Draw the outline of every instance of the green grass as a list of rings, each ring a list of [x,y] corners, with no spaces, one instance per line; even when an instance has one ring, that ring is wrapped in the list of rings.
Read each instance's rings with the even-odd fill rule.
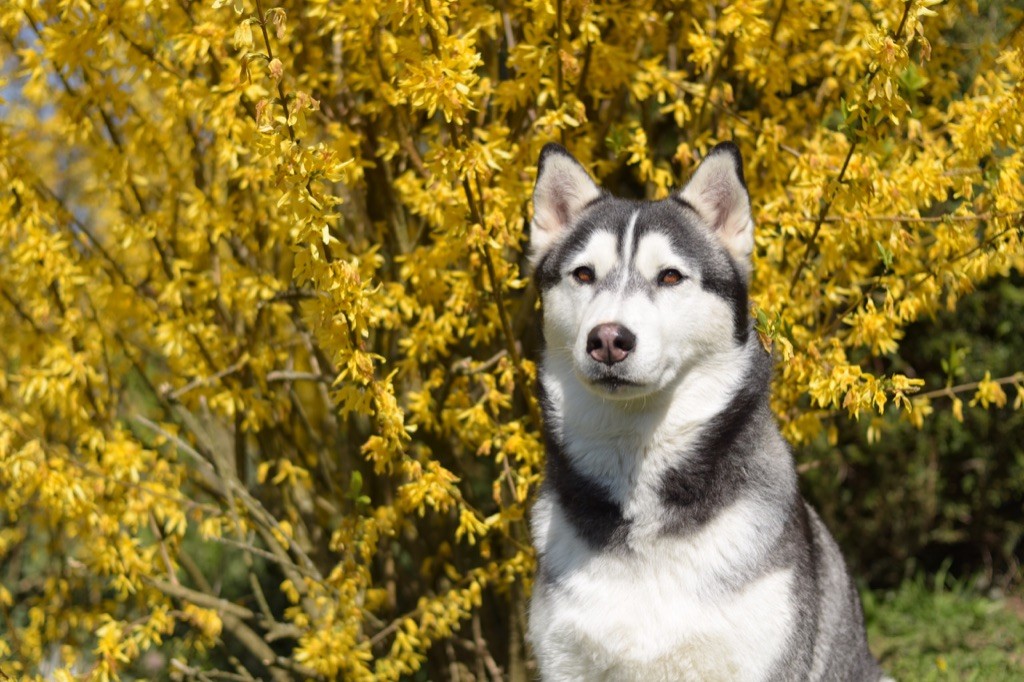
[[[973,591],[967,583],[947,581],[943,573],[932,579],[919,578],[906,581],[891,592],[863,592],[863,599],[871,648],[888,674],[900,681],[957,680],[999,681],[1024,680],[1024,600],[1018,595],[994,600]]]

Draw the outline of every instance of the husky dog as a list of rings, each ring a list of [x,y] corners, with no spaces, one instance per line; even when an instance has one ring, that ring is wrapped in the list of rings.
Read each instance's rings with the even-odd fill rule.
[[[548,144],[540,157],[530,244],[535,281],[542,295],[544,343],[540,385],[546,432],[547,476],[533,511],[532,529],[540,563],[530,608],[529,636],[544,680],[634,680],[647,682],[695,680],[879,680],[882,673],[867,647],[860,602],[836,543],[816,513],[800,498],[791,451],[781,436],[768,405],[772,360],[753,331],[747,303],[754,227],[739,151],[731,142],[712,149],[683,190],[662,201],[630,201],[609,196],[561,145]]]

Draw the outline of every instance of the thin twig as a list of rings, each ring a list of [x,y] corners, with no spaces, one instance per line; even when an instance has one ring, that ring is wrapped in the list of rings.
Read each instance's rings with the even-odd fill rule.
[[[155,536],[158,540],[159,551],[169,578],[172,584],[179,585],[177,575],[166,548],[164,534],[157,524],[154,514],[150,511],[149,516],[149,521],[150,527]]]
[[[274,59],[273,52],[268,33],[266,23],[266,16],[262,8],[261,0],[255,0],[258,24],[259,24],[267,51],[268,63]],[[286,94],[283,85],[283,77],[277,81],[277,87],[281,105],[284,110],[286,124],[288,131],[290,140],[296,143],[296,136],[292,125],[289,121],[289,115]]]
[[[473,637],[473,643],[475,647],[478,658],[482,659],[491,678],[492,682],[501,682],[504,678],[502,671],[489,651],[486,640],[483,638],[479,612],[474,612],[471,622],[471,630]]]
[[[248,608],[208,594],[191,589],[179,583],[172,583],[156,578],[142,576],[145,581],[161,592],[168,595],[196,605],[216,611],[220,614],[229,614],[242,619],[253,619],[256,614]]]
[[[827,215],[838,195],[851,159],[860,141],[855,136],[851,142],[846,157],[838,174],[834,180],[829,183],[833,188],[821,205],[817,220],[809,240],[806,244],[803,254],[795,269],[790,282],[790,295],[794,292],[800,276],[807,265],[816,247],[816,240]],[[899,41],[907,21],[913,0],[905,0],[903,16],[897,29],[893,36],[894,41]],[[864,85],[866,89],[878,72],[877,66],[868,73]]]
[[[315,574],[307,570],[286,558],[284,559],[273,553],[255,546],[255,545],[225,537],[212,536],[205,540],[235,547],[274,563],[295,571],[306,577],[315,578]]]
[[[918,223],[936,223],[986,221],[1020,216],[1024,215],[1024,210],[1008,212],[987,212],[979,214],[930,216],[892,215],[845,216],[839,215],[826,216],[822,221],[826,223],[849,222],[895,222]],[[800,216],[790,216],[773,220],[759,220],[764,224],[782,224],[788,221],[801,221],[808,222],[818,220],[811,216],[802,215]]]
[[[980,387],[983,382],[977,381],[953,386],[949,386],[924,393],[917,394],[912,397],[914,401],[942,397],[954,398],[958,394],[973,391]],[[1016,372],[1015,374],[995,379],[990,380],[986,383],[1001,385],[1024,383],[1024,372]]]
[[[323,374],[308,372],[302,372],[281,370],[279,371],[271,371],[266,376],[267,383],[297,381],[308,381],[325,383],[329,384],[333,382],[334,378],[330,376]]]
[[[824,223],[827,214],[838,195],[838,189],[842,183],[852,157],[858,145],[858,141],[854,139],[851,143],[847,154],[840,170],[834,181],[834,189],[829,194],[827,199],[822,204],[811,235],[805,246],[804,252],[793,273],[790,284],[790,293],[792,294],[801,275],[807,264],[816,244],[816,240]]]
[[[248,358],[244,358],[230,366],[211,375],[207,376],[198,377],[187,384],[177,389],[168,392],[168,397],[176,402],[185,394],[197,388],[206,387],[221,379],[234,374],[243,369],[248,362]]]

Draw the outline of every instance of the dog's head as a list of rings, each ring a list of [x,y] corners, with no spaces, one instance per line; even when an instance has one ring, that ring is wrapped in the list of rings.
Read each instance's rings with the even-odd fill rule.
[[[581,383],[600,396],[627,399],[649,396],[675,383],[698,362],[707,361],[745,343],[749,330],[747,295],[753,245],[753,225],[740,154],[731,142],[717,145],[704,159],[685,188],[666,200],[641,202],[614,198],[599,188],[584,169],[563,147],[551,143],[542,150],[533,198],[534,212],[530,240],[530,257],[542,301],[547,359],[570,364]]]

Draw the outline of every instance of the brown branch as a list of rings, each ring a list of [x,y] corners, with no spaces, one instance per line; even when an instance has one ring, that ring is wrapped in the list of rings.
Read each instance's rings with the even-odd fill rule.
[[[207,680],[227,680],[237,682],[250,682],[256,680],[252,675],[245,675],[217,670],[202,670],[198,668],[191,667],[179,660],[172,658],[170,661],[170,666],[188,678],[194,678],[203,682]]]
[[[506,343],[507,350],[513,364],[513,368],[517,377],[517,382],[522,388],[531,418],[535,426],[540,427],[542,423],[542,417],[537,403],[530,390],[532,384],[522,366],[522,361],[514,335],[509,315],[505,306],[501,283],[497,278],[494,265],[489,251],[485,245],[481,249],[495,302],[498,309],[499,317]]]
[[[146,582],[163,593],[174,598],[216,611],[225,630],[229,631],[237,640],[258,658],[262,664],[268,668],[275,682],[286,682],[291,679],[281,668],[286,667],[309,679],[321,679],[314,671],[277,656],[266,640],[243,621],[256,618],[256,613],[243,606],[181,585],[143,576]],[[275,639],[285,636],[295,636],[298,630],[292,626],[271,622],[270,627],[271,632],[276,632]]]
[[[102,106],[98,106],[97,110],[114,147],[126,160],[131,156],[125,147],[114,121]],[[169,282],[175,279],[172,264],[173,254],[169,254],[155,233],[150,239],[159,257],[162,269]],[[149,210],[136,184],[133,180],[129,172],[125,182],[137,202],[139,215],[148,216]],[[60,64],[51,59],[55,73],[69,97],[74,100],[80,99],[79,94],[63,74]],[[190,329],[190,335],[210,369],[216,368],[216,364],[198,333]],[[27,11],[23,11],[30,28],[41,42],[42,38],[40,29]],[[88,72],[84,67],[81,72],[86,85],[93,85]],[[183,300],[183,309],[190,314],[194,314],[194,308],[187,302]]]
[[[474,367],[474,359],[466,357],[455,362],[450,366],[450,371],[455,374],[475,374],[487,371],[499,363],[501,359],[508,356],[508,352],[505,348],[495,354],[489,359]]]
[[[542,415],[531,390],[532,384],[523,368],[521,359],[513,333],[513,329],[505,303],[501,284],[498,280],[494,263],[486,244],[477,249],[484,262],[487,275],[491,285],[491,293],[494,298],[507,350],[512,362],[517,384],[521,389],[532,420],[538,428],[542,423]],[[482,208],[477,204],[468,176],[462,179],[462,186],[472,221],[483,228],[485,224]],[[427,22],[426,26],[435,56],[440,57],[440,40],[432,22]],[[451,140],[456,147],[463,147],[458,127],[451,121],[448,127]],[[429,0],[422,0],[425,12],[429,17],[433,18]]]
[[[226,494],[224,491],[225,483],[218,475],[210,460],[181,437],[168,431],[156,423],[140,415],[132,415],[129,419],[157,433],[175,444],[179,451],[189,455],[199,467],[199,472],[202,476],[204,484],[222,497]]]
[[[827,223],[848,222],[894,222],[917,223],[938,223],[984,221],[1015,217],[1024,215],[1024,210],[1008,212],[987,212],[979,214],[931,216],[889,215],[849,216],[836,215],[826,216],[822,221]],[[802,215],[800,216],[790,216],[784,219],[767,220],[759,221],[763,223],[781,225],[789,220],[809,222],[818,218]]]
[[[868,287],[838,315],[833,316],[833,321],[822,330],[823,334],[827,336],[835,332],[844,319],[855,310],[864,300],[878,291],[881,287],[880,279],[877,275],[870,282],[854,283],[858,287]],[[995,243],[1000,237],[1014,229],[1014,227],[1008,227],[992,235],[983,242],[945,261],[945,265],[952,265]],[[919,281],[913,282],[909,291],[936,275],[935,271],[924,269],[919,269],[914,271],[899,274],[900,278],[907,279],[924,275]],[[969,219],[974,216],[961,216],[965,219]]]
[[[726,43],[720,51],[705,81],[704,90],[705,95],[697,114],[692,121],[699,131],[704,129],[704,118],[707,107],[712,101],[711,95],[718,82],[720,76],[725,68],[726,60],[734,49],[736,41],[735,35],[733,34],[728,37]]]
[[[76,229],[70,230],[71,237],[85,249],[91,245],[113,269],[122,282],[137,292],[142,293],[137,285],[131,282],[127,274],[121,266],[106,249],[88,226],[74,215],[65,205],[63,200],[53,190],[37,176],[33,176],[32,188],[44,199],[48,199],[56,205],[58,215],[54,217],[67,221]],[[30,172],[25,168],[25,164],[21,158],[16,172],[23,177]],[[88,245],[84,244],[79,237],[79,232],[87,238]]]
[[[555,56],[556,76],[556,102],[559,109],[561,109],[564,102],[563,83],[564,79],[562,59],[561,55],[563,38],[562,31],[564,15],[563,0],[556,0]],[[560,137],[560,141],[562,145],[566,145],[566,134],[564,125],[560,125],[559,129]]]
[[[189,575],[192,580],[201,591],[208,592],[213,592],[213,588],[191,556],[185,552],[179,551],[176,558]]]
[[[810,238],[806,244],[802,257],[794,271],[790,283],[790,295],[794,291],[800,276],[807,265],[816,244],[816,240],[825,221],[826,216],[838,195],[838,189],[843,180],[851,159],[858,145],[858,141],[856,139],[851,142],[848,152],[840,170],[834,181],[834,190],[830,192],[827,200],[822,203]]]
[[[253,619],[256,614],[248,608],[215,596],[194,590],[178,583],[172,583],[160,579],[143,576],[144,580],[159,591],[169,596],[174,597],[193,604],[216,611],[221,615],[231,615],[237,618],[246,619]]]
[[[166,539],[162,530],[157,523],[154,515],[151,510],[148,516],[150,528],[154,535],[158,540],[159,551],[169,578],[172,584],[176,585],[180,584],[177,577],[176,571],[172,563],[166,548]]]
[[[37,335],[42,336],[47,335],[35,321],[22,307],[19,301],[9,294],[5,288],[0,283],[0,296],[8,302],[19,316],[30,326]]]
[[[296,541],[287,542],[288,547],[284,547],[270,531],[275,530],[284,537],[288,537],[280,526],[277,519],[265,509],[260,501],[251,495],[247,489],[238,482],[231,482],[230,484],[244,505],[255,518],[254,520],[262,521],[262,525],[258,526],[257,529],[272,548],[279,547],[282,551],[293,550],[304,566],[318,582],[322,582],[323,578],[313,561]],[[296,588],[302,591],[302,585],[297,583]]]
[[[503,673],[488,649],[486,641],[483,637],[479,614],[476,610],[472,616],[471,625],[471,630],[473,637],[473,645],[475,646],[477,656],[482,659],[491,678],[492,682],[501,682],[504,678]]]
[[[839,193],[839,188],[843,181],[851,159],[858,145],[859,141],[855,138],[851,142],[848,152],[840,170],[833,182],[835,188],[829,194],[827,200],[822,203],[815,226],[801,258],[792,276],[790,284],[790,295],[794,292],[800,276],[806,267],[815,248],[815,243],[825,219]],[[906,23],[913,0],[905,0],[903,16],[892,40],[896,41],[900,39]],[[864,85],[866,89],[878,72],[877,66],[868,73]]]
[[[991,245],[996,243],[999,238],[1015,229],[1019,229],[1019,226],[1015,227],[1011,226],[1001,230],[979,244],[945,261],[944,265],[950,265],[960,261],[971,256],[975,253],[982,250]],[[914,272],[906,273],[904,277],[910,277],[923,274],[925,277],[921,281],[914,284],[919,284],[936,275],[935,271],[923,269]]]
[[[786,9],[787,4],[786,0],[782,0],[779,5],[779,9],[773,22],[769,37],[769,41],[768,54],[770,55],[771,50],[774,46],[777,33],[781,23],[782,18]]]
[[[221,618],[223,628],[228,631],[244,646],[257,657],[263,665],[267,667],[274,682],[287,682],[293,678],[279,666],[282,661],[265,640],[261,637],[240,618],[230,613],[224,613]],[[304,676],[308,678],[319,678],[318,674],[303,668]]]
[[[217,537],[215,536],[208,539],[210,541],[238,548],[255,556],[258,556],[266,560],[280,565],[284,568],[291,570],[306,577],[316,578],[314,573],[306,570],[286,557],[284,558],[274,553],[260,548],[250,543],[236,540],[226,537]],[[298,584],[296,588],[301,588]]]
[[[171,400],[177,401],[185,394],[197,388],[209,386],[214,382],[241,371],[247,363],[247,361],[239,361],[228,367],[209,376],[198,377],[187,384],[177,389],[168,392],[167,395]]]
[[[319,373],[281,370],[269,372],[266,376],[267,383],[298,381],[307,381],[331,384],[335,378],[331,376]]]
[[[703,87],[689,82],[681,78],[674,78],[669,74],[670,79],[675,87],[681,92],[693,98],[705,101],[712,107],[724,115],[734,120],[755,133],[759,132],[758,128],[745,117],[719,102],[711,101],[709,92]],[[780,142],[777,146],[783,151],[798,159],[802,158],[803,154],[795,148]]]
[[[266,24],[266,16],[263,11],[261,0],[255,0],[257,12],[257,17],[267,51],[268,63],[274,59],[273,53]],[[293,126],[289,122],[289,115],[287,103],[287,97],[283,85],[283,77],[277,83],[277,87],[281,105],[284,110],[285,120],[290,139],[293,143],[297,141]]]
[[[931,399],[941,397],[955,398],[957,394],[973,391],[977,389],[983,382],[977,381],[953,386],[949,386],[924,393],[917,394],[913,396],[913,400]],[[1016,372],[1015,374],[1002,377],[998,379],[994,379],[985,383],[993,383],[999,385],[1015,384],[1024,382],[1024,372]]]

